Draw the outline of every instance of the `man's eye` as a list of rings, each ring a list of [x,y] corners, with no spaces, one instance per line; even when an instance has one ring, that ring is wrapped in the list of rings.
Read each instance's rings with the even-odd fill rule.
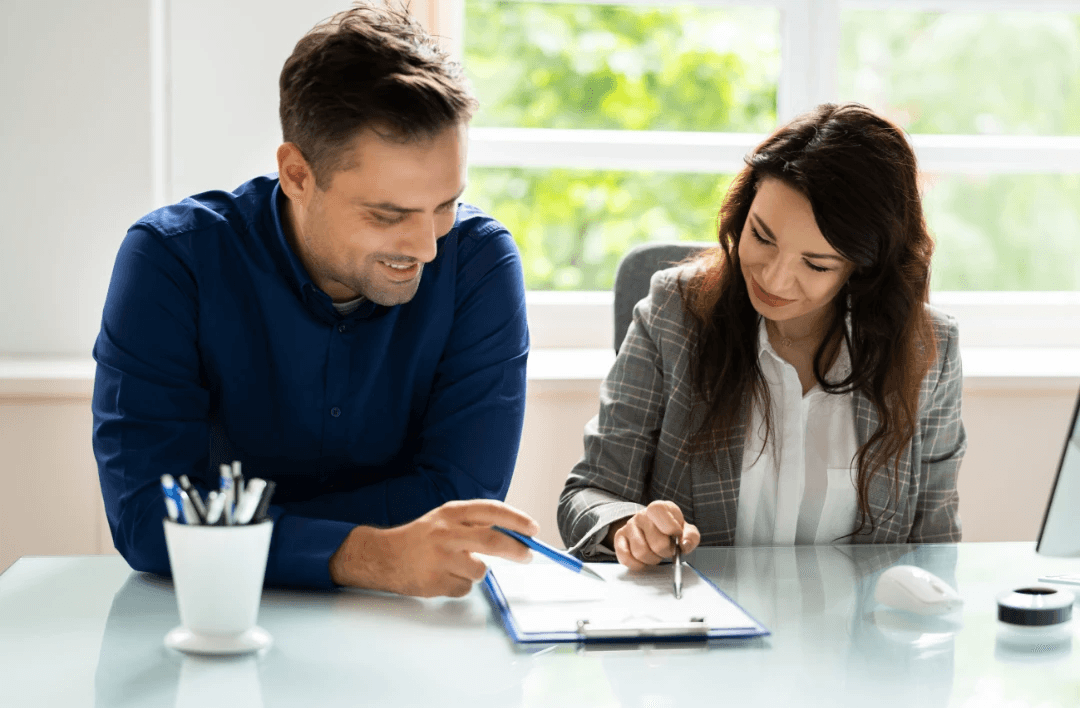
[[[392,225],[400,223],[404,220],[404,216],[391,217],[385,216],[374,212],[374,218],[378,223],[386,225]]]

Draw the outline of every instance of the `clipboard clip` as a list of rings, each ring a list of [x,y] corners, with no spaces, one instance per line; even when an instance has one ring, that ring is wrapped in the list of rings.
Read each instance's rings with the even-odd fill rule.
[[[653,622],[629,625],[621,624],[608,624],[594,623],[586,619],[577,621],[577,633],[581,639],[622,639],[668,637],[707,637],[709,628],[703,617],[695,617],[686,622]]]

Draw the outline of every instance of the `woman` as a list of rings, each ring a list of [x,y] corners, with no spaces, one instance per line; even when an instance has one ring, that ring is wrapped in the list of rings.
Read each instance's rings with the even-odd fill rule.
[[[616,361],[601,390],[601,412],[585,428],[585,455],[568,477],[559,505],[559,529],[570,550],[585,557],[614,553],[620,562],[634,570],[672,555],[676,539],[686,553],[698,545],[785,545],[809,543],[955,542],[961,538],[956,481],[967,438],[960,418],[962,378],[955,320],[927,305],[932,244],[921,208],[915,157],[901,129],[862,106],[826,104],[784,126],[756,148],[729,190],[719,217],[719,246],[692,262],[653,275],[649,296],[639,303]]]

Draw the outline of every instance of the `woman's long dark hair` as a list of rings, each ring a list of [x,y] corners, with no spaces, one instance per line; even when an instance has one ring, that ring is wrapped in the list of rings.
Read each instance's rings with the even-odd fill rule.
[[[861,521],[854,534],[876,526],[868,501],[869,483],[875,474],[888,474],[894,498],[899,494],[899,458],[915,433],[920,385],[936,355],[936,341],[924,303],[928,302],[930,265],[933,245],[922,211],[915,155],[901,129],[864,106],[850,103],[842,105],[824,104],[775,131],[746,158],[747,165],[731,185],[718,218],[719,247],[700,257],[702,267],[682,286],[685,308],[695,326],[692,374],[697,394],[704,399],[708,413],[692,441],[696,451],[713,450],[739,435],[745,438],[751,401],[762,407],[768,432],[771,428],[769,394],[758,360],[758,315],[751,303],[739,261],[738,246],[757,187],[764,178],[777,178],[801,192],[809,201],[818,227],[829,244],[856,267],[834,300],[834,316],[814,359],[814,378],[828,394],[860,391],[874,403],[880,426],[858,450],[857,490]],[[839,337],[845,336],[851,359],[851,374],[839,381],[827,381],[824,376]],[[850,333],[844,324],[850,314]]]

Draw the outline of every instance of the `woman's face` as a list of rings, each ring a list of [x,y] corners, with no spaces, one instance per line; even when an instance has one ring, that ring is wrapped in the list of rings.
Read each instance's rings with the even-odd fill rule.
[[[839,292],[854,268],[852,263],[838,254],[828,243],[818,227],[808,200],[802,193],[777,178],[765,178],[759,184],[741,235],[738,251],[742,270],[754,308],[767,319],[779,322],[802,320],[811,324]]]

